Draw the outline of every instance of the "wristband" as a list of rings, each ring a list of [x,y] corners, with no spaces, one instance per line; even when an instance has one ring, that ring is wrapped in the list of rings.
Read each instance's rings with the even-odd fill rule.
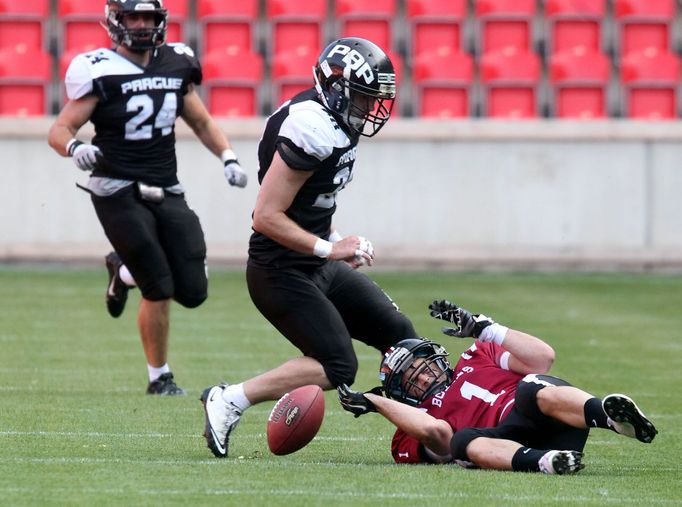
[[[506,336],[508,328],[497,323],[493,323],[485,328],[481,333],[479,337],[480,341],[485,343],[489,342],[493,342],[501,346]]]
[[[238,162],[237,156],[236,156],[235,152],[231,149],[225,149],[221,154],[221,159],[223,163],[223,164],[227,164],[229,162]]]
[[[334,243],[343,239],[343,236],[340,235],[337,230],[334,230],[329,236],[328,240],[330,241],[328,242]]]
[[[332,243],[321,238],[318,238],[314,246],[313,252],[315,256],[322,258],[327,258],[331,255],[332,251],[333,245]]]
[[[85,143],[75,138],[73,138],[67,143],[65,148],[67,153],[69,156],[73,156],[73,153],[77,147]]]

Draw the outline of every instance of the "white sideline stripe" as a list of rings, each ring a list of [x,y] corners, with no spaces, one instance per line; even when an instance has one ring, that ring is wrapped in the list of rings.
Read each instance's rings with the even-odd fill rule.
[[[121,433],[99,432],[70,432],[48,431],[35,431],[31,432],[19,431],[0,431],[0,437],[7,436],[54,437],[72,437],[79,438],[83,437],[98,438],[102,437],[111,438],[185,438],[203,438],[199,432],[191,434],[148,433]],[[372,441],[388,441],[389,437],[339,437],[317,436],[314,440],[337,442],[351,442],[355,441],[359,442]],[[251,434],[246,433],[238,435],[241,440],[265,439],[265,433]]]
[[[166,489],[140,489],[132,490],[120,488],[82,488],[45,488],[51,492],[57,494],[79,492],[87,494],[124,495],[136,494],[147,499],[152,496],[160,498],[167,496],[180,495],[184,496],[190,494],[198,496],[230,496],[239,495],[252,497],[257,496],[272,496],[276,497],[289,496],[293,497],[302,496],[309,497],[346,498],[351,497],[385,499],[450,499],[457,498],[483,501],[488,500],[495,504],[507,501],[516,503],[520,501],[541,504],[551,502],[568,502],[573,504],[583,502],[593,502],[598,499],[599,503],[618,504],[636,504],[641,503],[641,499],[634,499],[630,497],[617,497],[598,494],[591,496],[550,496],[530,495],[470,494],[461,492],[445,491],[441,494],[427,493],[409,493],[355,492],[351,491],[329,492],[318,489],[259,489],[255,495],[253,489],[178,489],[174,490]],[[6,487],[0,488],[0,492],[31,495],[36,493],[34,488]],[[678,500],[646,498],[647,504],[678,505]]]

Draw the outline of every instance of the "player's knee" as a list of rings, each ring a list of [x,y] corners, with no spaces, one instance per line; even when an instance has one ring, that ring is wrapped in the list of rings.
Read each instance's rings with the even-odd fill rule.
[[[333,386],[338,386],[344,384],[351,386],[354,383],[356,374],[358,369],[358,361],[354,354],[346,356],[342,361],[331,361],[322,363],[328,379]]]
[[[204,293],[190,294],[175,294],[175,301],[181,305],[187,308],[195,308],[201,305],[207,298],[207,294],[205,291]]]
[[[464,461],[470,461],[475,462],[475,457],[470,457],[467,451],[470,443],[477,438],[485,436],[484,430],[480,428],[464,428],[455,432],[450,443],[452,457],[457,460]]]
[[[187,281],[179,281],[176,285],[174,297],[175,301],[187,308],[195,308],[201,305],[208,297],[208,282],[206,276],[197,276]]]

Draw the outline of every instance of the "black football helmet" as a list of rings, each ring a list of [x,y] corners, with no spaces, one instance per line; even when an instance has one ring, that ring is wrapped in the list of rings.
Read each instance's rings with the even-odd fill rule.
[[[396,93],[395,71],[389,58],[383,50],[373,43],[361,38],[349,37],[336,40],[327,46],[321,53],[313,70],[316,89],[324,106],[337,116],[354,133],[370,137],[376,134],[389,119]]]
[[[379,376],[386,396],[403,403],[414,406],[418,405],[428,398],[442,391],[451,383],[453,376],[453,371],[446,358],[448,354],[442,346],[427,339],[416,338],[402,340],[390,348],[385,354],[381,363]],[[432,380],[426,387],[423,381],[417,381],[421,374],[427,374]],[[418,360],[420,360],[416,366],[412,365]]]
[[[105,8],[106,28],[112,40],[117,46],[122,45],[133,51],[142,52],[154,48],[163,44],[166,40],[168,11],[163,7],[163,0],[108,0]],[[127,29],[124,22],[125,16],[136,13],[150,13],[154,14],[154,27],[150,29]]]

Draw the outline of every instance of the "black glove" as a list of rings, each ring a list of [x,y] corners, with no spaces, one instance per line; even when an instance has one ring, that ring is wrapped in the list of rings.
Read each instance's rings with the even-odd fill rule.
[[[478,338],[484,329],[496,321],[482,314],[477,314],[473,315],[468,311],[446,300],[433,301],[429,306],[431,316],[438,319],[448,321],[456,325],[455,329],[447,327],[440,330],[447,335],[462,338],[471,337]]]
[[[337,387],[340,402],[344,410],[348,411],[354,414],[356,418],[371,412],[378,412],[375,406],[370,400],[365,397],[365,393],[351,390],[345,383]],[[383,396],[382,389],[379,385],[368,392],[376,395]]]

